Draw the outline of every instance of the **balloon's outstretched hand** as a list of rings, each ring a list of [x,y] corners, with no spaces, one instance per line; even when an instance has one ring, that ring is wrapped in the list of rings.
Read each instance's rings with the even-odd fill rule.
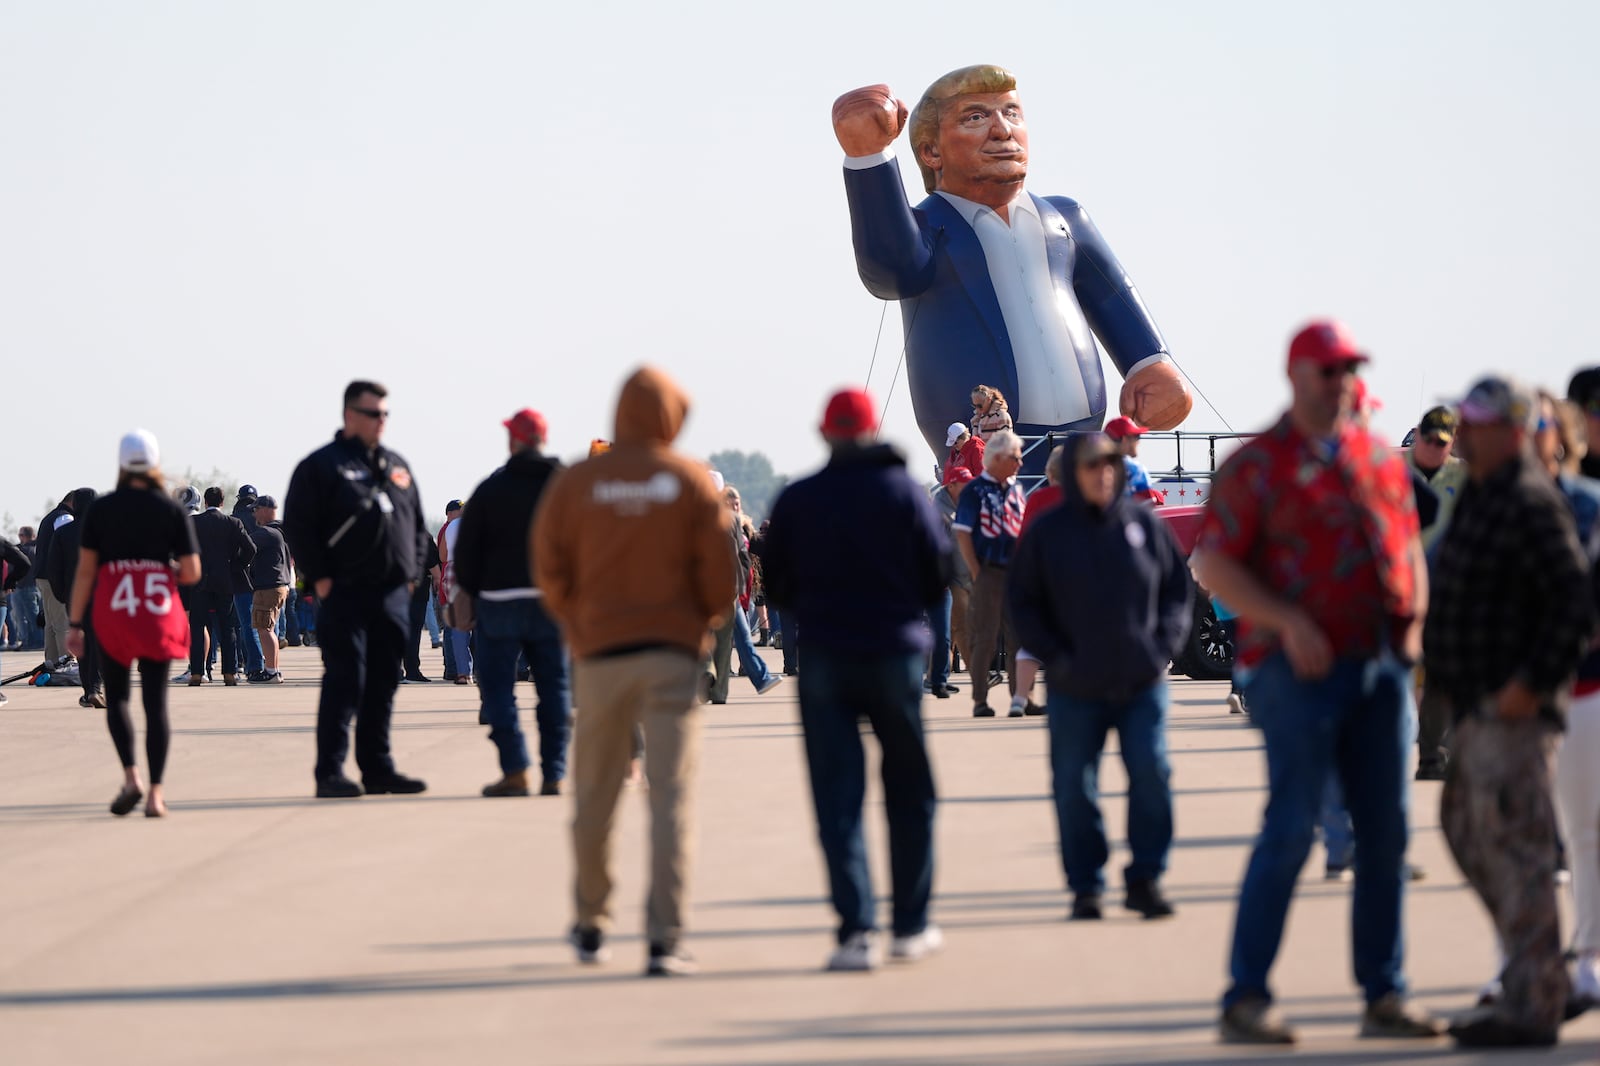
[[[1160,431],[1171,430],[1180,425],[1190,412],[1193,404],[1192,394],[1174,364],[1162,361],[1140,369],[1125,381],[1119,399],[1119,412],[1148,428]]]

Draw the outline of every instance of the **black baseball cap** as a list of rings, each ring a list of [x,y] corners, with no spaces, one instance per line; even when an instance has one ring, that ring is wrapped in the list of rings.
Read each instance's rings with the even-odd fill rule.
[[[1567,391],[1567,398],[1574,403],[1586,410],[1600,406],[1600,366],[1579,369],[1570,380]]]
[[[1428,410],[1422,417],[1418,425],[1418,436],[1438,436],[1447,442],[1452,441],[1457,429],[1458,421],[1456,413],[1450,407],[1437,406]]]
[[[462,509],[464,503],[459,499],[453,499],[445,505],[445,512],[448,516],[450,512]]]

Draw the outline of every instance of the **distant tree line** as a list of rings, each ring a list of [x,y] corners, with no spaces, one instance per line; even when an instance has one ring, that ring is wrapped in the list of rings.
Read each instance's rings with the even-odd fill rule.
[[[787,476],[776,473],[769,458],[759,451],[747,452],[735,450],[725,450],[711,454],[709,461],[712,468],[720,472],[727,483],[740,491],[742,508],[757,524],[766,519],[777,496],[789,480]]]

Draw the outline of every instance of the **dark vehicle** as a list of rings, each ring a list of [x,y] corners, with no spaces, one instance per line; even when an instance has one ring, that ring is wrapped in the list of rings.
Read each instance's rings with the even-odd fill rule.
[[[1234,655],[1233,642],[1216,616],[1209,597],[1201,590],[1197,590],[1193,624],[1185,647],[1173,664],[1177,670],[1197,680],[1216,680],[1230,677]],[[1198,537],[1205,509],[1202,504],[1158,507],[1156,513],[1167,522],[1185,557],[1191,554]]]

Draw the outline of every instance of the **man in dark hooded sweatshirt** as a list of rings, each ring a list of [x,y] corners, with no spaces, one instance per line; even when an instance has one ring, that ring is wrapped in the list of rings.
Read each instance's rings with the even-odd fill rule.
[[[1048,678],[1047,711],[1061,854],[1069,889],[1073,892],[1072,919],[1099,919],[1109,850],[1098,799],[1098,765],[1108,732],[1115,728],[1128,780],[1128,839],[1133,858],[1124,871],[1127,908],[1153,919],[1174,913],[1159,887],[1173,836],[1172,800],[1165,734],[1168,664],[1186,639],[1192,611],[1192,586],[1183,556],[1165,522],[1150,508],[1124,495],[1124,468],[1118,448],[1104,433],[1089,433],[1068,438],[1062,504],[1031,525],[1013,554],[1008,583],[1008,602],[1021,643],[1045,664]]]
[[[861,831],[866,768],[858,720],[866,718],[881,746],[893,897],[891,958],[910,963],[941,947],[942,935],[928,917],[933,871],[933,829],[936,795],[921,722],[923,664],[931,643],[924,614],[942,604],[951,572],[951,546],[933,502],[907,473],[904,457],[888,446],[872,443],[878,425],[872,400],[860,390],[845,390],[831,397],[820,429],[833,454],[823,470],[786,488],[775,503],[765,540],[763,571],[769,601],[794,614],[806,636],[807,669],[799,674],[801,722],[820,840],[828,870],[833,905],[839,917],[836,948],[826,963],[831,971],[873,970],[880,959],[874,894]]]

